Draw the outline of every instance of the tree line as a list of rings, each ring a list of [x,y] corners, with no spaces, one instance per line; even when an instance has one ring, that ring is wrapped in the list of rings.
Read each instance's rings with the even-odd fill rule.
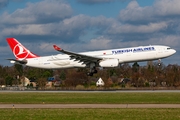
[[[63,69],[53,70],[41,69],[29,67],[25,67],[21,65],[5,66],[0,65],[0,85],[12,86],[13,85],[19,85],[20,83],[19,78],[26,77],[35,82],[36,82],[39,87],[45,87],[47,80],[48,77],[52,77],[55,76],[55,79],[61,81],[60,87],[75,87],[79,85],[81,85],[85,87],[90,87],[95,86],[97,80],[101,77],[105,83],[105,87],[125,86],[122,82],[122,78],[127,78],[130,80],[128,85],[130,86],[128,87],[149,87],[152,85],[149,83],[153,83],[153,85],[159,87],[165,85],[163,86],[172,87],[179,87],[180,85],[180,66],[176,64],[171,64],[167,65],[150,62],[145,66],[140,66],[136,61],[135,63],[131,65],[127,63],[123,64],[122,64],[117,68],[99,68],[98,73],[93,76],[88,76],[85,74],[89,71],[88,70],[87,68],[81,68],[67,69],[61,70]]]

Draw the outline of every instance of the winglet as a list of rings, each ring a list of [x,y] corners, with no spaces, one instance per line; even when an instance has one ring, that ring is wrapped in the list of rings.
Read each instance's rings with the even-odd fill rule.
[[[53,45],[54,49],[58,51],[61,51],[62,49],[56,45]]]

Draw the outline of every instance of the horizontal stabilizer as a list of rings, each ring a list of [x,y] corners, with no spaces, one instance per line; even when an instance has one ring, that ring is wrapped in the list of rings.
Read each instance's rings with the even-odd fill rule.
[[[27,60],[24,59],[24,60],[10,59],[6,59],[9,60],[10,60],[10,61],[15,63],[18,64],[27,64]]]

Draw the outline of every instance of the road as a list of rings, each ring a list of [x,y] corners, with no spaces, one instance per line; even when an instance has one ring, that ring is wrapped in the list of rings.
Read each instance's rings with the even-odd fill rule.
[[[13,90],[0,90],[0,93],[7,93],[5,92],[9,93],[7,92],[14,93],[12,92],[16,93],[25,92],[30,93],[28,92],[33,93],[33,92],[35,93],[39,93],[37,92],[44,93],[140,93],[138,92],[143,93],[145,92],[150,93],[160,93],[158,92],[163,93],[171,93],[169,92],[174,93],[174,92],[176,93],[180,93],[180,90],[111,90],[107,91],[109,90],[95,91],[91,90],[93,91],[88,90],[90,91],[83,90],[81,91],[82,90],[77,91],[69,90],[65,91],[67,90],[56,90],[58,91],[53,90],[47,91],[49,90],[38,90],[40,91],[31,90],[33,91],[29,90],[30,91],[26,90],[22,91],[16,90],[17,91]]]
[[[0,109],[7,108],[32,108],[30,109],[35,108],[58,108],[62,109],[69,108],[180,108],[180,104],[0,104]]]

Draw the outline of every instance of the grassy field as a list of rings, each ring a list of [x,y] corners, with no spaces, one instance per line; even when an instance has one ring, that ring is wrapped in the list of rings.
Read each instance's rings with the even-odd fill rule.
[[[179,120],[180,118],[180,109],[0,109],[0,119],[3,120]]]
[[[142,104],[146,103],[146,104],[150,103],[157,104],[180,104],[180,93],[176,92],[169,93],[161,92],[163,93],[158,92],[150,93],[132,92],[134,93],[120,92],[116,93],[112,92],[102,93],[104,92],[80,93],[75,92],[73,93],[63,92],[59,93],[43,92],[44,93],[36,92],[0,92],[0,104],[37,104],[41,103],[50,104],[67,104],[71,103],[76,104],[106,104],[129,104],[138,103]],[[10,109],[0,109],[0,119],[3,120],[50,120],[48,119],[55,120],[180,120],[180,109],[128,109],[130,108],[122,109],[20,109],[12,108]]]
[[[157,92],[153,93],[149,93],[143,92],[145,93],[137,92],[129,93],[123,92],[119,92],[117,93],[113,92],[105,93],[101,92],[83,93],[76,93],[78,92],[70,93],[65,92],[57,93],[51,93],[47,92],[43,93],[37,92],[1,92],[0,95],[0,104],[10,104],[8,103],[15,104],[26,104],[24,103],[31,104],[36,104],[43,103],[43,102],[48,104],[83,104],[81,103],[88,104],[96,104],[94,103],[101,104],[129,104],[138,103],[142,104],[146,103],[159,104],[176,104],[180,103],[180,93],[168,93],[162,92],[164,93]]]

